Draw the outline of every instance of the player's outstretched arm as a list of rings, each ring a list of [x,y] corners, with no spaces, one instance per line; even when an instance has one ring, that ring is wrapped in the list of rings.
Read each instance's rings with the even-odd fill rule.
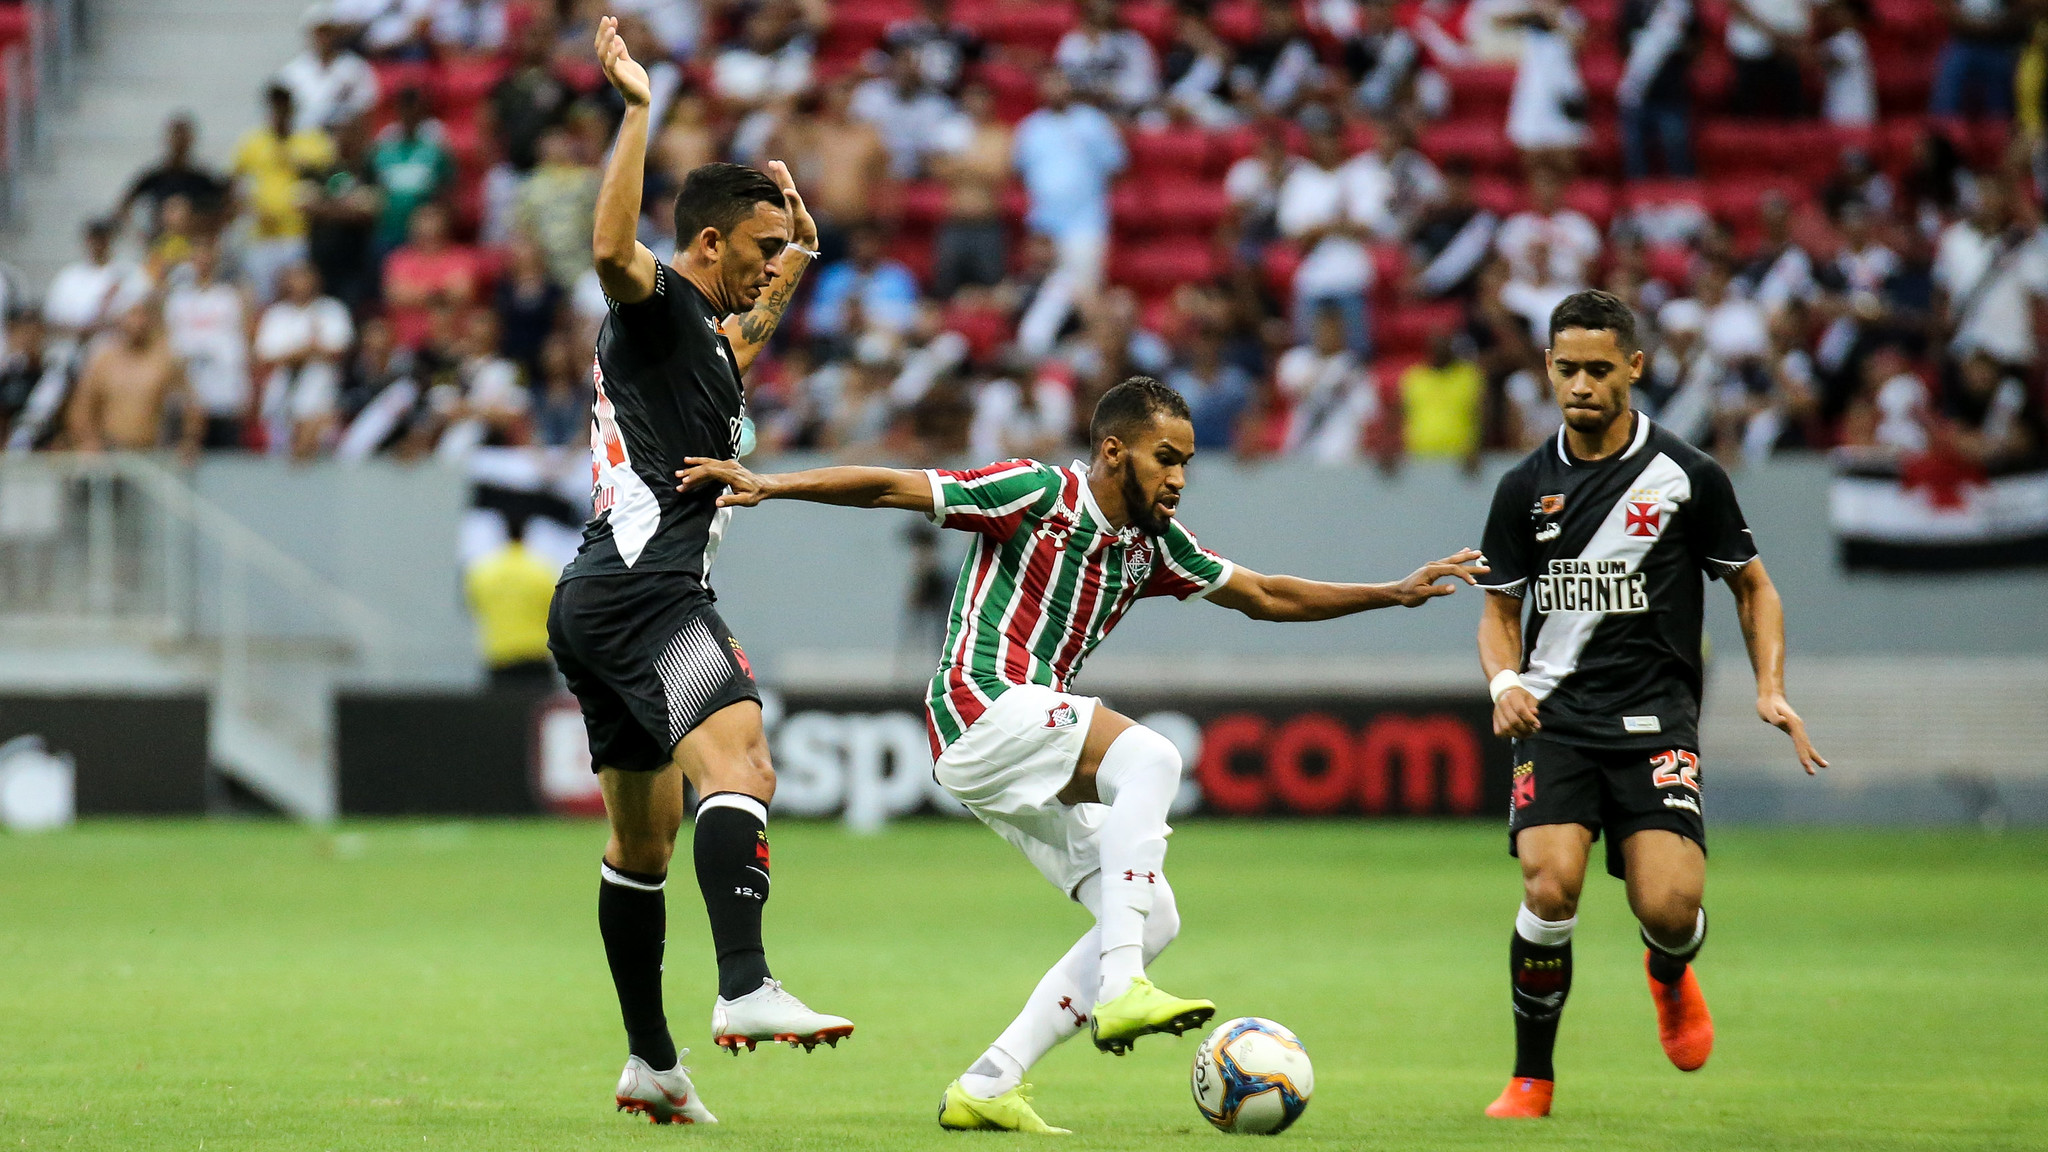
[[[617,19],[608,15],[600,20],[595,47],[607,78],[623,97],[627,108],[600,189],[595,214],[593,245],[595,270],[608,297],[622,304],[638,303],[652,295],[655,286],[657,261],[652,252],[637,240],[650,119],[650,84],[644,68],[633,60],[617,30]]]
[[[1250,618],[1267,621],[1294,622],[1325,620],[1386,607],[1413,607],[1455,591],[1458,579],[1470,585],[1476,576],[1488,572],[1480,552],[1468,548],[1440,561],[1426,565],[1399,582],[1372,584],[1331,583],[1284,575],[1267,575],[1236,566],[1227,582],[1208,596],[1210,602],[1239,611]]]
[[[1522,599],[1508,594],[1488,591],[1478,633],[1478,645],[1482,668],[1495,699],[1493,730],[1496,735],[1512,738],[1527,738],[1540,730],[1539,703],[1519,681],[1522,645]]]
[[[717,498],[717,506],[753,506],[767,499],[792,499],[843,506],[913,510],[929,515],[934,507],[930,480],[920,471],[862,466],[836,466],[791,473],[756,474],[733,460],[686,457],[686,468],[676,473],[680,493],[720,484],[729,489]]]
[[[792,226],[792,242],[777,254],[777,273],[772,283],[749,312],[727,319],[720,328],[731,344],[738,371],[745,373],[772,336],[784,315],[807,268],[816,255],[819,241],[816,224],[809,213],[786,165],[780,160],[769,162],[768,174],[782,190]]]
[[[1758,716],[1790,735],[1801,765],[1809,776],[1829,763],[1817,753],[1809,739],[1802,719],[1792,708],[1784,695],[1784,619],[1782,601],[1761,560],[1753,559],[1725,579],[1737,602],[1738,615],[1756,679]]]

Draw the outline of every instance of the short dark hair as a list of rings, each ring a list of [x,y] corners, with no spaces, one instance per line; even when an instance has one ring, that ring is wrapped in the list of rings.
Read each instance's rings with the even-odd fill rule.
[[[1141,375],[1131,377],[1109,389],[1096,405],[1089,427],[1090,440],[1097,446],[1106,438],[1114,436],[1127,442],[1140,430],[1161,416],[1186,420],[1191,418],[1189,406],[1180,393],[1155,378]]]
[[[757,203],[768,203],[780,207],[785,203],[782,191],[768,176],[756,169],[726,162],[714,162],[697,167],[688,173],[675,200],[674,219],[678,246],[687,247],[698,233],[709,226],[725,237],[753,213]]]
[[[1549,340],[1554,345],[1558,333],[1566,329],[1603,330],[1611,331],[1622,351],[1631,355],[1638,350],[1635,315],[1630,307],[1612,293],[1595,289],[1577,292],[1567,297],[1553,310],[1549,322]]]

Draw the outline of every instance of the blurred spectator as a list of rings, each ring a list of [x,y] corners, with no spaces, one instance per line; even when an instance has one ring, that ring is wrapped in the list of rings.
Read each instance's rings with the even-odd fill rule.
[[[2014,106],[2014,83],[2024,26],[2022,6],[2013,0],[1945,0],[1942,6],[1948,18],[1949,36],[1938,56],[1929,112],[1937,117],[1959,117],[1974,114],[1996,119],[2011,119]]]
[[[929,154],[936,150],[942,127],[956,113],[950,99],[925,87],[918,56],[908,47],[892,55],[888,75],[867,81],[854,91],[848,108],[852,115],[874,127],[889,151],[891,176],[904,180],[916,179],[922,174]]]
[[[82,350],[84,345],[112,316],[111,303],[116,295],[139,278],[139,271],[133,265],[113,259],[114,222],[103,219],[90,219],[83,228],[84,259],[63,266],[54,277],[44,299],[43,313],[55,360],[68,365],[75,350]]]
[[[1494,250],[1499,218],[1477,204],[1472,195],[1472,179],[1469,164],[1455,160],[1446,169],[1442,198],[1421,217],[1412,233],[1419,271],[1414,275],[1413,288],[1419,294],[1428,298],[1459,294],[1467,290]]]
[[[1196,447],[1221,452],[1232,450],[1238,439],[1238,425],[1252,401],[1256,383],[1243,368],[1224,359],[1221,334],[1204,325],[1185,344],[1186,358],[1165,380],[1189,403]]]
[[[591,372],[566,335],[557,333],[548,339],[542,349],[533,418],[535,443],[548,448],[573,448],[588,447],[592,384]]]
[[[2021,377],[2011,373],[1986,352],[1974,352],[1963,359],[1954,387],[1947,395],[1944,411],[1954,425],[1954,444],[1964,457],[1982,465],[1994,466],[2019,462],[2035,454],[2044,445],[2044,424],[2040,405]]]
[[[1151,46],[1140,33],[1123,26],[1114,0],[1082,0],[1079,24],[1060,39],[1054,55],[1054,62],[1080,96],[1110,113],[1135,115],[1159,96],[1158,65]]]
[[[341,367],[355,334],[347,309],[338,300],[320,295],[318,279],[310,264],[299,262],[286,267],[280,279],[280,299],[265,309],[255,332],[253,351],[262,385],[260,413],[265,426],[267,447],[273,455],[289,452],[296,459],[309,459],[319,452],[336,416],[341,382]]]
[[[278,70],[276,82],[291,92],[293,99],[291,128],[332,130],[369,112],[378,100],[378,77],[365,59],[346,47],[346,29],[336,20],[331,3],[317,2],[308,9],[303,21],[308,35],[308,47]]]
[[[505,162],[520,173],[533,168],[540,134],[555,123],[572,96],[567,88],[554,74],[550,63],[556,25],[544,17],[532,19],[518,35],[512,68],[493,89],[488,101],[490,116]]]
[[[318,127],[293,128],[295,99],[290,89],[274,84],[266,92],[268,123],[245,134],[238,148],[233,170],[241,182],[240,198],[250,213],[250,234],[243,258],[244,270],[260,304],[273,297],[277,278],[284,266],[308,257],[308,224],[304,206],[314,195],[308,185],[326,173],[334,163],[335,151],[329,135]]]
[[[1977,193],[1977,180],[1965,165],[1959,149],[1945,131],[1932,126],[1915,138],[1909,161],[1900,181],[1900,210],[1907,220],[1929,235],[1938,234],[1951,218],[1969,209]]]
[[[1838,365],[1848,357],[1861,338],[1861,325],[1881,319],[1885,311],[1884,297],[1889,283],[1902,267],[1898,254],[1876,239],[1871,211],[1858,201],[1846,203],[1835,220],[1843,241],[1834,256],[1816,269],[1815,277],[1825,290],[1834,319],[1818,344],[1822,361]]]
[[[1326,304],[1314,310],[1310,323],[1312,340],[1285,352],[1275,365],[1275,386],[1288,406],[1283,445],[1284,454],[1321,464],[1352,463],[1362,456],[1366,429],[1379,415],[1378,397],[1369,372],[1360,358],[1347,347],[1346,318],[1337,307]]]
[[[685,90],[679,94],[652,145],[652,167],[666,177],[671,186],[679,188],[690,171],[720,158],[718,134],[712,123],[707,100],[701,92]],[[818,205],[812,204],[815,181],[807,181],[791,161],[793,174],[805,192],[806,201],[815,214]]]
[[[806,319],[809,332],[817,338],[853,340],[862,332],[851,325],[845,311],[848,300],[858,301],[860,315],[869,327],[893,334],[908,330],[917,317],[920,295],[914,276],[901,263],[884,257],[880,232],[874,226],[862,226],[852,232],[848,259],[828,266],[817,274]]]
[[[507,0],[430,0],[431,8],[429,35],[433,46],[443,55],[492,55],[504,49],[509,40],[510,25]]]
[[[152,237],[157,230],[162,205],[171,196],[182,196],[188,201],[202,228],[215,228],[229,191],[227,180],[192,159],[197,130],[190,113],[179,112],[166,122],[164,155],[134,179],[113,214],[114,220],[125,221],[138,204],[144,208],[143,232]]]
[[[1760,303],[1732,290],[1732,279],[1727,268],[1717,263],[1709,263],[1699,275],[1694,296],[1703,311],[1702,336],[1706,349],[1725,369],[1737,370],[1759,361],[1768,353],[1770,345],[1768,314]]]
[[[390,324],[382,318],[371,318],[362,325],[357,350],[351,359],[344,380],[345,409],[353,415],[336,443],[335,456],[344,460],[361,460],[403,439],[411,423],[420,411],[422,392],[414,378],[414,357],[396,344]]]
[[[402,244],[408,233],[411,216],[417,205],[436,198],[454,182],[455,164],[447,147],[440,122],[426,117],[424,95],[415,87],[401,90],[396,101],[398,120],[379,133],[371,163],[383,201],[375,232],[377,251],[387,252]]]
[[[1366,293],[1373,283],[1374,267],[1363,241],[1367,235],[1363,225],[1348,215],[1346,162],[1339,123],[1328,110],[1314,105],[1302,113],[1301,122],[1308,135],[1307,155],[1293,167],[1278,194],[1277,219],[1281,232],[1295,242],[1303,256],[1293,281],[1295,340],[1303,346],[1311,342],[1318,316],[1327,308],[1343,322],[1346,347],[1362,358],[1370,346],[1370,324],[1366,309]]]
[[[1704,307],[1694,298],[1682,298],[1668,302],[1657,313],[1658,345],[1647,354],[1644,374],[1635,392],[1638,409],[1681,438],[1694,443],[1705,443],[1712,432],[1713,410],[1722,380],[1722,369],[1718,361],[1707,351],[1702,335],[1706,317]]]
[[[852,114],[850,106],[853,89],[849,81],[838,81],[826,87],[815,115],[804,113],[788,118],[769,145],[773,154],[787,163],[818,226],[821,258],[829,262],[844,259],[848,229],[875,221],[880,203],[885,203],[890,183],[889,154],[876,127]]]
[[[508,516],[507,539],[502,547],[471,562],[464,576],[465,593],[477,625],[479,646],[494,690],[543,692],[555,684],[555,672],[548,648],[548,616],[558,572],[525,547],[528,516]]]
[[[1007,271],[1006,235],[1000,212],[1002,196],[1011,176],[1012,132],[995,113],[994,99],[985,85],[971,84],[962,94],[962,114],[945,121],[932,163],[934,174],[948,184],[946,216],[936,236],[934,290],[939,299],[950,299],[962,285],[993,286],[1001,282]]]
[[[1048,70],[1042,82],[1043,106],[1026,116],[1015,129],[1015,163],[1030,200],[1025,222],[1030,230],[1053,240],[1058,252],[1058,270],[1075,297],[1087,297],[1101,281],[1110,231],[1109,180],[1123,171],[1129,158],[1115,124],[1101,110],[1075,101],[1064,71]]]
[[[166,199],[159,215],[157,232],[147,248],[144,270],[152,282],[160,286],[167,284],[179,276],[201,234],[196,214],[191,201],[181,194]]]
[[[1260,26],[1258,36],[1240,51],[1230,74],[1232,91],[1241,110],[1248,116],[1290,116],[1319,82],[1321,69],[1314,46],[1303,31],[1293,0],[1262,0],[1259,8]]]
[[[1874,68],[1862,25],[1867,17],[1866,0],[1833,0],[1819,9],[1821,38],[1817,48],[1823,74],[1822,119],[1829,124],[1845,127],[1870,127],[1877,122],[1877,92]]]
[[[448,242],[449,223],[445,208],[431,202],[420,206],[414,213],[409,242],[392,253],[384,267],[383,299],[400,345],[417,348],[426,339],[431,320],[430,311],[437,303],[465,309],[475,298],[480,277],[475,251]]]
[[[1279,237],[1277,218],[1279,191],[1297,161],[1288,153],[1284,125],[1274,124],[1257,134],[1253,152],[1235,162],[1225,176],[1224,187],[1230,206],[1229,222],[1238,239],[1238,259],[1255,265],[1262,263],[1266,246]]]
[[[1476,467],[1481,441],[1486,386],[1477,365],[1458,354],[1451,332],[1440,331],[1431,335],[1428,360],[1409,367],[1400,378],[1401,422],[1404,450],[1409,457],[1454,459]]]
[[[455,383],[460,392],[448,415],[449,422],[435,451],[445,458],[459,458],[480,445],[500,446],[522,444],[528,440],[528,422],[533,400],[515,363],[500,354],[501,336],[496,314],[480,308],[464,315],[456,348]]]
[[[69,393],[69,377],[63,366],[46,354],[46,327],[42,317],[31,309],[14,313],[8,320],[8,353],[0,367],[0,446],[9,451],[23,451],[45,447],[56,431],[55,419]]]
[[[1073,393],[1065,381],[1050,375],[1035,375],[1026,386],[1007,376],[988,380],[976,391],[974,413],[969,430],[968,451],[975,459],[1055,458],[1066,449],[1074,423]]]
[[[1930,414],[1926,383],[1911,371],[1898,349],[1887,345],[1876,350],[1864,363],[1861,387],[1844,416],[1841,439],[1845,445],[1897,455],[1924,453],[1929,446],[1928,418]]]
[[[181,419],[178,447],[189,457],[198,450],[205,432],[204,414],[190,393],[182,369],[163,332],[155,298],[145,291],[125,293],[113,310],[111,338],[94,345],[67,409],[68,438],[73,449],[91,452],[107,450],[150,450],[162,445],[168,419],[175,410]]]
[[[644,23],[653,37],[659,56],[681,61],[693,58],[703,38],[707,6],[715,12],[721,5],[700,0],[614,0],[610,9],[623,17],[630,15],[635,21]],[[818,14],[814,12],[809,18],[816,24]]]
[[[1341,60],[1353,88],[1353,98],[1361,108],[1374,115],[1393,115],[1415,101],[1412,95],[1423,79],[1434,80],[1436,88],[1444,88],[1441,77],[1422,68],[1422,49],[1414,36],[1397,22],[1393,0],[1366,0],[1362,3],[1337,5],[1339,10],[1347,13],[1345,28],[1327,24],[1332,34],[1341,40]],[[1442,114],[1445,92],[1419,100],[1422,112],[1433,117]],[[1318,5],[1317,12],[1330,10],[1331,4]]]
[[[1169,111],[1187,117],[1207,129],[1231,127],[1242,119],[1232,101],[1231,76],[1236,53],[1212,28],[1206,14],[1198,5],[1176,5],[1174,39],[1169,43],[1162,63],[1165,92],[1163,101]]]
[[[339,29],[344,40],[352,39],[370,53],[381,58],[419,58],[423,53],[433,0],[327,0],[328,18]]]
[[[1538,239],[1531,242],[1525,249],[1525,260],[1513,266],[1513,276],[1500,290],[1500,300],[1521,318],[1532,333],[1547,333],[1550,314],[1565,298],[1581,288],[1582,284],[1560,279],[1558,264],[1549,258],[1549,251],[1544,240]]]
[[[916,61],[923,84],[934,91],[950,94],[959,90],[970,66],[978,62],[984,53],[984,44],[971,28],[953,19],[950,0],[919,0],[917,14],[894,22],[886,28],[883,44],[892,56],[908,52]]]
[[[1588,140],[1586,88],[1578,67],[1577,50],[1584,31],[1584,17],[1558,0],[1536,0],[1528,7],[1503,17],[1503,21],[1523,29],[1524,36],[1507,118],[1506,134],[1529,165],[1546,165],[1566,174],[1576,168],[1577,152]]]
[[[777,0],[769,0],[753,10],[746,20],[741,42],[722,51],[713,60],[711,81],[714,92],[729,105],[739,108],[753,108],[777,98],[796,97],[812,84],[814,45],[794,6]]]
[[[1496,249],[1513,264],[1516,278],[1532,283],[1550,280],[1575,288],[1587,285],[1590,271],[1599,258],[1602,245],[1600,233],[1588,216],[1562,204],[1563,181],[1554,171],[1539,169],[1531,174],[1529,181],[1530,208],[1514,214],[1503,223],[1496,238]],[[1531,265],[1539,249],[1551,265],[1548,276],[1538,275]]]
[[[371,158],[367,125],[360,120],[344,128],[336,138],[337,159],[306,205],[309,257],[319,273],[323,292],[340,300],[354,312],[365,310],[377,296],[380,249],[376,239],[378,222],[383,211],[384,193]]]
[[[1625,173],[1630,180],[1651,176],[1650,157],[1653,143],[1660,157],[1664,176],[1689,179],[1694,173],[1690,139],[1690,111],[1692,104],[1692,67],[1697,44],[1697,16],[1692,0],[1623,0],[1619,28],[1625,63],[1615,96],[1620,109]]]
[[[1804,98],[1800,58],[1805,55],[1811,22],[1811,0],[1734,0],[1727,22],[1726,43],[1734,68],[1729,106],[1738,115],[1787,119],[1802,114]]]
[[[542,378],[541,356],[553,333],[556,320],[564,302],[566,290],[550,278],[540,247],[527,235],[519,235],[508,246],[506,268],[495,289],[495,307],[502,336],[500,351],[523,368],[530,379]]]
[[[244,441],[244,422],[250,408],[249,335],[254,314],[245,289],[220,277],[218,244],[210,237],[205,237],[192,249],[190,281],[171,289],[164,300],[164,321],[171,348],[181,361],[189,389],[206,418],[202,446],[211,449],[242,448]]]
[[[552,279],[558,286],[569,287],[590,267],[595,206],[602,176],[595,166],[582,161],[572,137],[563,129],[550,129],[540,140],[537,165],[521,184],[515,204],[515,224],[541,247]]]
[[[1718,437],[1723,454],[1738,450],[1746,464],[1761,464],[1782,445],[1801,445],[1807,421],[1818,409],[1814,361],[1804,346],[1806,319],[1804,306],[1796,303],[1771,319],[1768,356],[1759,370],[1742,377],[1741,387],[1730,387],[1723,395],[1719,415],[1723,430]]]
[[[1989,179],[1978,187],[1978,209],[1968,218],[1956,221],[1941,234],[1933,276],[1943,294],[1952,354],[1959,357],[1981,350],[2012,369],[2027,370],[2038,363],[2033,314],[2042,298],[2048,295],[2048,258],[2039,232],[2022,226],[2011,211],[2009,186]]]
[[[1764,230],[1764,242],[1756,257],[1743,270],[1739,279],[1742,292],[1770,312],[1776,312],[1792,302],[1812,300],[1817,291],[1812,256],[1792,235],[1792,208],[1785,195],[1774,191],[1766,194],[1758,203]]]
[[[1345,164],[1348,216],[1370,230],[1381,241],[1402,242],[1410,237],[1424,216],[1444,195],[1444,180],[1434,165],[1415,148],[1413,130],[1403,118],[1376,121],[1374,146]]]
[[[1839,217],[1849,202],[1859,203],[1879,217],[1890,217],[1896,197],[1891,179],[1873,163],[1869,151],[1858,147],[1843,148],[1838,167],[1821,190],[1821,203],[1830,217]]]

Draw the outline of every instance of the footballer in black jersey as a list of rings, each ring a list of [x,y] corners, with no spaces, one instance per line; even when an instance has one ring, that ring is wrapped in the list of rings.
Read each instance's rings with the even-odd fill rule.
[[[1487,1113],[1499,1117],[1547,1116],[1555,1088],[1552,1049],[1572,970],[1570,940],[1592,842],[1605,834],[1608,871],[1624,881],[1647,948],[1646,966],[1665,1052],[1686,1072],[1703,1066],[1714,1042],[1711,1018],[1691,965],[1704,941],[1705,826],[1698,718],[1702,681],[1701,639],[1705,581],[1724,580],[1734,594],[1755,674],[1760,718],[1786,731],[1806,772],[1825,766],[1783,693],[1783,613],[1726,474],[1714,459],[1630,408],[1630,388],[1644,366],[1631,309],[1611,294],[1590,290],[1566,298],[1551,315],[1547,372],[1565,420],[1555,436],[1501,478],[1481,545],[1491,572],[1477,582],[1488,591],[1478,646],[1495,704],[1495,733],[1515,740],[1509,850],[1520,858],[1526,890],[1509,951],[1518,1052],[1512,1080]]]
[[[679,492],[672,477],[694,458],[735,459],[741,452],[745,410],[742,375],[775,330],[818,243],[816,227],[783,164],[774,161],[768,174],[731,164],[707,164],[687,174],[674,206],[678,251],[667,266],[636,240],[650,118],[648,76],[621,38],[614,17],[598,24],[596,53],[627,106],[596,204],[594,264],[610,308],[597,342],[592,430],[593,512],[578,554],[560,577],[549,618],[549,646],[584,716],[612,832],[601,865],[599,924],[628,1039],[629,1056],[615,1092],[616,1106],[659,1123],[715,1123],[682,1065],[664,1014],[662,990],[666,875],[686,806],[685,781],[700,798],[694,821],[693,862],[718,958],[718,990],[711,1015],[714,1043],[733,1052],[775,1039],[811,1048],[852,1034],[851,1021],[812,1011],[771,977],[760,925],[770,888],[767,804],[775,786],[748,658],[714,609],[709,574],[731,510],[717,507],[718,490]]]

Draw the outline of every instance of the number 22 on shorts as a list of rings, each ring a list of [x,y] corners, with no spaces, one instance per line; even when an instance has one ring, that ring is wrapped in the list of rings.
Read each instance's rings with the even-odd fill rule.
[[[1661,789],[1681,786],[1698,793],[1701,788],[1698,780],[1699,762],[1696,753],[1683,750],[1670,750],[1655,754],[1650,760],[1653,771],[1653,786]]]

